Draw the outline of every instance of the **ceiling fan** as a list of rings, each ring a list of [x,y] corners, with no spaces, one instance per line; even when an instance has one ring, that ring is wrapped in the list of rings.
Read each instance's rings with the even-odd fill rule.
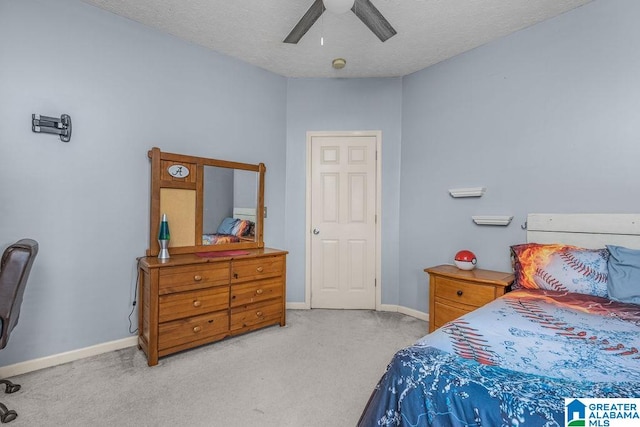
[[[359,0],[351,1],[347,0],[346,3],[343,1],[337,3],[343,3],[349,5],[353,4],[350,8],[363,23],[383,42],[396,34],[396,31],[374,5],[368,0]],[[335,3],[335,1],[321,0],[314,0],[314,2],[304,15],[284,40],[285,43],[297,44],[327,8],[327,3]],[[331,5],[328,9],[331,10]]]

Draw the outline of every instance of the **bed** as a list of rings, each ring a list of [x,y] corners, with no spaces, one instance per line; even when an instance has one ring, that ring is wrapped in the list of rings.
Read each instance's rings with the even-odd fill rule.
[[[397,352],[373,392],[359,422],[358,426],[566,426],[565,398],[640,398],[640,251],[634,250],[640,247],[640,215],[549,215],[533,214],[528,217],[527,243],[511,247],[516,279],[514,290],[479,309],[446,324],[409,347]]]
[[[255,239],[256,208],[241,208],[237,207],[233,209],[233,217],[224,218],[217,228],[215,233],[203,233],[202,238],[202,245],[213,245],[242,242],[243,241],[249,241],[253,242]]]

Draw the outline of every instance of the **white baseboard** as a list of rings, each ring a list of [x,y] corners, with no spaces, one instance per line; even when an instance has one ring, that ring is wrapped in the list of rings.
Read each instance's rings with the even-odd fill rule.
[[[138,336],[132,336],[122,339],[108,342],[84,348],[49,356],[0,367],[0,378],[9,378],[26,373],[50,367],[101,354],[137,345],[138,341]],[[428,321],[428,313],[427,313],[401,306],[384,304],[378,307],[378,311],[398,312],[421,320]],[[286,308],[299,310],[310,309],[304,302],[286,302]]]
[[[304,302],[287,302],[286,304],[286,308],[289,309],[299,310],[310,309],[310,307]]]
[[[398,312],[424,321],[429,321],[429,314],[417,310],[402,306],[386,304],[383,304],[378,307],[378,311]]]
[[[18,375],[42,369],[97,355],[129,347],[137,345],[138,341],[138,336],[133,336],[122,339],[108,342],[84,348],[36,359],[5,366],[0,368],[0,378],[9,378]]]
[[[398,306],[398,312],[427,322],[429,321],[429,315],[430,314],[413,309],[412,309],[402,306]]]
[[[429,318],[429,314],[413,309],[402,306],[386,304],[382,304],[377,307],[377,311],[397,312],[428,322]],[[286,309],[300,310],[311,309],[306,303],[302,302],[286,302]]]

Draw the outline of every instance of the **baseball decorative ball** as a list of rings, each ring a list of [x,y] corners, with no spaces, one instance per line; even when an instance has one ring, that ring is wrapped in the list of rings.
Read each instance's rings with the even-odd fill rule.
[[[468,250],[460,250],[455,256],[454,260],[455,264],[459,269],[466,270],[472,270],[476,267],[477,259],[474,253]]]

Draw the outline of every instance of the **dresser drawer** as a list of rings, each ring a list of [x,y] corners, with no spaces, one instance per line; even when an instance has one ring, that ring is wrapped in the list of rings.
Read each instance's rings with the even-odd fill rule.
[[[182,318],[195,316],[215,311],[227,309],[229,300],[229,290],[227,286],[221,286],[202,290],[176,293],[163,295],[159,297],[159,322],[164,322]]]
[[[230,271],[228,263],[213,263],[209,264],[200,264],[196,265],[161,269],[159,277],[159,295],[177,292],[193,290],[228,284]]]
[[[437,278],[435,285],[435,294],[439,298],[475,307],[479,307],[495,299],[495,287],[493,286],[454,280],[446,278]]]
[[[226,310],[221,312],[211,313],[199,316],[159,324],[158,347],[159,351],[195,341],[223,335],[227,333],[229,329],[229,318]]]
[[[233,307],[263,301],[274,298],[283,298],[283,283],[280,277],[263,280],[256,282],[251,282],[231,285],[231,306]]]
[[[234,283],[257,280],[270,277],[281,276],[284,272],[284,258],[280,256],[272,256],[273,257],[250,258],[252,259],[233,260],[231,268],[231,282]]]
[[[231,331],[234,331],[264,323],[275,323],[279,322],[282,314],[283,304],[282,300],[276,301],[268,301],[260,303],[245,305],[234,308],[231,309],[231,318],[230,327]]]

